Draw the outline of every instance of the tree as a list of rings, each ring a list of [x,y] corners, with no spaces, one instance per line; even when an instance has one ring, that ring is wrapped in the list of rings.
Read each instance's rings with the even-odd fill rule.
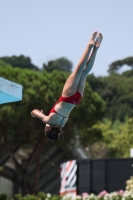
[[[63,71],[67,72],[71,72],[72,68],[72,62],[67,59],[64,57],[60,58],[57,58],[59,59],[49,61],[48,64],[43,63],[45,64],[43,64],[43,69],[47,71],[48,72],[52,72],[54,70]]]
[[[104,88],[105,85],[103,81],[103,78],[95,77],[94,74],[89,74],[87,78],[87,80],[93,90],[98,92],[99,89]]]
[[[122,74],[122,76],[128,77],[132,77],[133,75],[133,70],[126,70],[128,71],[124,71]]]
[[[128,57],[122,60],[119,60],[111,63],[109,66],[108,72],[110,73],[111,72],[118,72],[120,68],[124,65],[126,65],[130,67],[131,67],[131,68],[133,72],[133,57]]]
[[[106,119],[101,123],[102,122],[99,122],[92,127],[98,130],[102,133],[102,139],[100,142],[98,141],[94,143],[93,144],[92,152],[91,152],[94,157],[98,157],[101,147],[101,145],[103,149],[101,150],[104,150],[104,155],[103,153],[102,157],[121,158],[129,158],[130,152],[130,148],[132,148],[133,134],[133,127],[132,122],[133,124],[133,118],[127,118],[124,123],[123,123],[118,120],[116,120],[113,124],[110,120]],[[97,150],[96,148],[97,146]]]
[[[111,73],[109,76],[101,77],[94,77],[94,75],[89,75],[87,80],[90,85],[94,91],[96,91],[106,103],[107,108],[106,111],[106,117],[114,121],[117,119],[121,120],[119,121],[124,121],[126,116],[131,117],[132,117],[133,113],[133,105],[132,100],[133,96],[132,87],[132,77],[133,76],[129,77],[122,75],[120,75],[115,73]]]
[[[9,152],[17,168],[22,175],[25,188],[25,191],[29,193],[35,193],[39,174],[39,170],[40,156],[44,146],[45,140],[44,128],[44,124],[39,120],[31,117],[30,113],[34,108],[43,109],[45,114],[49,113],[50,109],[58,99],[61,93],[65,81],[69,74],[65,72],[59,71],[61,72],[55,71],[48,73],[46,71],[36,72],[31,70],[16,68],[12,68],[10,65],[4,68],[0,66],[0,73],[2,77],[18,83],[23,85],[23,100],[19,102],[14,103],[4,104],[0,106],[0,139],[3,138],[4,144]],[[78,131],[82,136],[82,128],[87,129],[88,125],[90,127],[104,116],[105,110],[105,104],[103,100],[86,84],[85,93],[83,100],[81,102],[75,109],[70,116],[69,120],[64,129],[64,134],[65,140],[59,144],[55,144],[63,148],[67,147],[67,146],[77,133]],[[17,160],[14,154],[15,150],[19,147],[30,148],[32,145],[33,150],[27,161],[25,166],[22,166]],[[32,186],[28,183],[28,170],[33,159],[37,154],[36,171],[35,180]],[[82,138],[81,142],[84,144],[84,140]],[[88,141],[89,144],[89,138]],[[2,148],[1,151],[2,154]]]
[[[6,56],[7,57],[1,57],[0,60],[2,60],[6,63],[9,64],[14,67],[17,67],[25,69],[28,68],[26,69],[30,69],[34,70],[39,71],[39,68],[33,64],[32,65],[30,57],[25,57],[24,55],[16,56],[15,55],[10,57]]]

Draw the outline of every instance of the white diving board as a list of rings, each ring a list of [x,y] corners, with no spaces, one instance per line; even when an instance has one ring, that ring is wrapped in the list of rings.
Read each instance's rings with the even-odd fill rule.
[[[10,102],[14,102],[22,100],[22,85],[16,83],[8,80],[1,77],[0,78],[0,104],[8,103]]]

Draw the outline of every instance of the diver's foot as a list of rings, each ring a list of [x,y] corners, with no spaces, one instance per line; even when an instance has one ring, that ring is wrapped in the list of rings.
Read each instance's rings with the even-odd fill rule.
[[[98,33],[95,44],[96,49],[97,48],[99,48],[102,41],[103,37],[101,33]]]
[[[44,114],[42,109],[41,111],[37,109],[34,109],[31,113],[32,118],[33,117],[37,117],[38,115],[38,113],[40,113]]]
[[[95,42],[98,32],[96,31],[94,32],[93,32],[91,37],[89,41],[89,43],[90,47],[94,47],[96,42]]]

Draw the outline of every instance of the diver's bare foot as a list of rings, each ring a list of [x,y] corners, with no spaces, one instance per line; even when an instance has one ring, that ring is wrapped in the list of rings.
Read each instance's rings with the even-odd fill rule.
[[[89,41],[89,45],[90,47],[94,47],[95,45],[95,40],[97,36],[98,32],[96,31],[94,32],[93,32],[91,37]]]
[[[38,113],[38,112],[44,114],[42,109],[41,111],[37,109],[34,109],[31,113],[32,118],[33,117],[36,117]]]
[[[37,117],[36,116],[39,111],[40,110],[34,109],[31,113],[32,118],[33,117]]]
[[[99,47],[102,41],[103,37],[101,33],[98,33],[95,44],[96,48],[100,48]]]

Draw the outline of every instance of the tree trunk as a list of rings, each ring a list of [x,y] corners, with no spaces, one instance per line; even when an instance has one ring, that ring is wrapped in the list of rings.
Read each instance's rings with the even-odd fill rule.
[[[39,178],[40,166],[41,156],[44,145],[45,139],[45,134],[43,134],[41,138],[38,151],[38,155],[36,167],[35,179],[34,184],[33,190],[33,194],[35,194],[37,190],[37,186]]]

